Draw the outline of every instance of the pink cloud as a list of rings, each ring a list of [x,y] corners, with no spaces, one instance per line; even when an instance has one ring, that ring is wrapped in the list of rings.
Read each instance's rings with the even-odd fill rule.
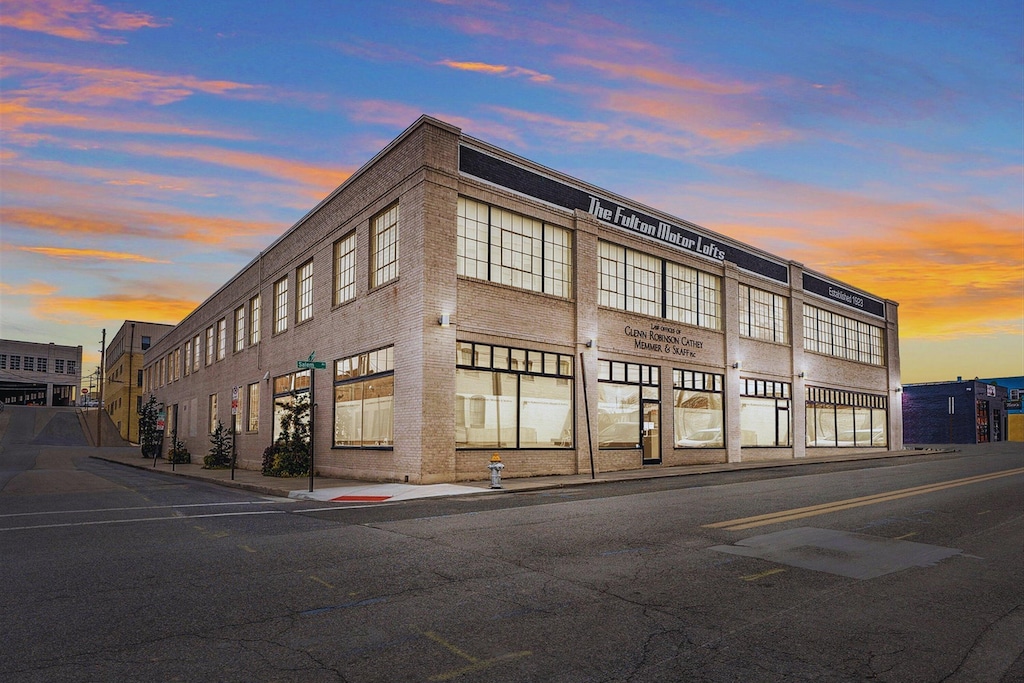
[[[109,43],[123,43],[125,39],[108,35],[109,31],[133,31],[143,28],[153,28],[166,25],[166,23],[142,12],[120,12],[89,0],[4,0],[4,8],[0,15],[0,25],[27,31],[44,33],[73,40]]]
[[[101,67],[24,59],[10,55],[0,56],[0,64],[8,76],[27,76],[24,88],[7,92],[10,97],[30,97],[34,100],[48,100],[95,105],[105,105],[117,101],[140,101],[155,105],[164,105],[179,101],[198,93],[221,96],[232,94],[244,94],[256,90],[255,86],[234,81],[202,79],[188,75],[151,73],[132,69]]]
[[[523,77],[533,82],[542,83],[553,81],[553,76],[522,67],[490,64],[481,62],[472,62],[448,60],[441,60],[440,64],[452,69],[508,77]]]

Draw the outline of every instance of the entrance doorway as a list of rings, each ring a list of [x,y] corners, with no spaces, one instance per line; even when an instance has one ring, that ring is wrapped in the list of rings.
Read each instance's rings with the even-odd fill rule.
[[[644,465],[661,464],[660,420],[660,402],[644,400],[642,404],[642,456]]]

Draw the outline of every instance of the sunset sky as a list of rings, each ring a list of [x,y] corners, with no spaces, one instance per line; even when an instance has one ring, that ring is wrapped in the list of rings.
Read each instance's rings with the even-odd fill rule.
[[[86,0],[0,0],[0,334],[2,338],[84,346],[86,375],[98,363],[101,329],[111,338],[125,319],[177,323],[420,115],[430,114],[509,151],[899,302],[903,383],[1024,374],[1024,14],[1020,0],[884,0],[623,2],[460,0],[193,2]]]

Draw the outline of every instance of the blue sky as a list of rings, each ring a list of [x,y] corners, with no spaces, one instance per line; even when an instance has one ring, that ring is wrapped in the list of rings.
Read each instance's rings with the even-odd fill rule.
[[[459,2],[109,2],[97,0],[3,0],[0,27],[0,336],[84,346],[87,369],[97,361],[101,327],[111,336],[125,318],[175,323],[424,112],[528,158],[899,302],[904,382],[1024,374],[1024,6],[1017,2]]]

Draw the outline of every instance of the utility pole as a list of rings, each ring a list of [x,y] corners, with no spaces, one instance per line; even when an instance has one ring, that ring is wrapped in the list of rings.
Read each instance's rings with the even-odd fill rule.
[[[128,364],[127,387],[128,391],[127,402],[128,407],[127,410],[127,431],[128,441],[132,443],[131,436],[131,428],[133,423],[132,416],[134,409],[132,402],[132,387],[134,380],[133,378],[132,365],[134,350],[135,322],[131,323],[131,337],[128,351],[129,355]],[[137,424],[137,418],[134,422]]]
[[[99,392],[99,401],[97,411],[97,447],[102,447],[101,420],[101,414],[104,408],[104,384],[105,358],[105,341],[106,331],[104,327],[102,331],[101,350],[101,358],[98,370]]]

